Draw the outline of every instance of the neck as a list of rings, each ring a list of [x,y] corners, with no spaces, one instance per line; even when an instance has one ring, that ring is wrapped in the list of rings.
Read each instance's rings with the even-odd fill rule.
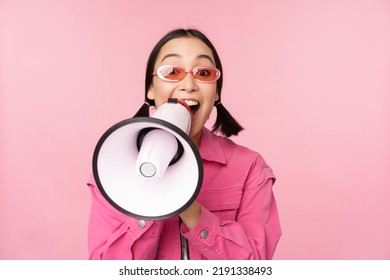
[[[194,143],[198,149],[198,150],[200,149],[201,139],[201,132],[199,132],[199,133],[190,137],[191,139]]]

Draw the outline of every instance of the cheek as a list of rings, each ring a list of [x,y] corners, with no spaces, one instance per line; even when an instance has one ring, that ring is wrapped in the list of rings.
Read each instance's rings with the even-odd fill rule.
[[[218,100],[218,96],[216,86],[209,88],[205,91],[204,100],[208,102],[206,103],[210,103],[214,104],[214,102]]]
[[[168,98],[171,97],[173,90],[171,85],[167,83],[163,84],[156,83],[153,89],[154,101],[155,99],[156,106],[158,106],[167,101]]]

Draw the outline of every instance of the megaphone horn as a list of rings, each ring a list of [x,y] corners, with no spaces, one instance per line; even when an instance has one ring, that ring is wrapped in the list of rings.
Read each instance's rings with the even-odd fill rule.
[[[104,198],[115,208],[125,214],[139,219],[156,220],[169,218],[178,214],[187,208],[196,198],[199,193],[203,180],[203,168],[202,161],[197,148],[188,135],[191,125],[191,114],[187,104],[180,100],[170,98],[166,103],[162,104],[151,117],[136,117],[122,121],[114,125],[105,132],[97,143],[93,157],[93,173],[98,187]]]

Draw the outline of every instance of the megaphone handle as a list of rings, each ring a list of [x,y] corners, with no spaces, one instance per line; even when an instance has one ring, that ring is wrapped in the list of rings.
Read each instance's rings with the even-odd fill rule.
[[[181,252],[181,260],[190,260],[189,251],[188,241],[180,232],[180,236]],[[179,230],[181,225],[182,223],[182,221],[179,217]]]

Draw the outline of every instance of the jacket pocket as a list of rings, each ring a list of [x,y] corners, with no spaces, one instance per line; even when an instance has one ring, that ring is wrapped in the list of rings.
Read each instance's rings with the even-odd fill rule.
[[[218,187],[211,190],[207,190],[203,192],[199,195],[198,200],[204,207],[218,216],[222,220],[230,220],[235,221],[237,212],[240,206],[242,192],[241,188],[227,187]]]

